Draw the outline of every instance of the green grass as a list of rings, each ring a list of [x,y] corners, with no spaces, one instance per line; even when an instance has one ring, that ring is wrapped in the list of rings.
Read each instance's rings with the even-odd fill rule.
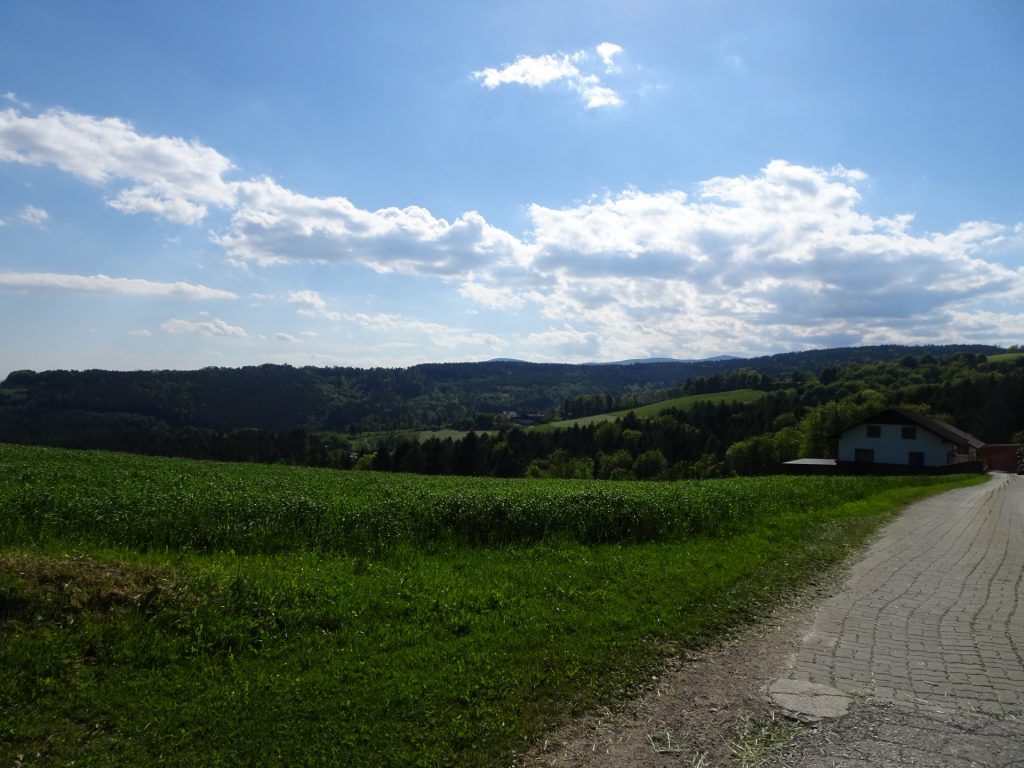
[[[763,397],[764,392],[752,389],[741,389],[715,393],[685,396],[656,402],[634,408],[573,419],[547,423],[529,428],[537,430],[547,430],[564,429],[615,420],[627,416],[631,411],[639,418],[652,418],[671,408],[686,410],[699,402],[721,403],[726,402],[752,403]]]
[[[990,355],[986,358],[988,362],[1012,362],[1024,356],[1024,352],[1010,352],[996,355]]]
[[[449,479],[196,462],[0,445],[0,713],[0,765],[239,765],[468,766],[508,764],[508,754],[549,723],[613,698],[648,673],[665,653],[699,646],[754,616],[804,580],[841,558],[903,503],[965,480],[880,478],[770,478],[661,484]]]

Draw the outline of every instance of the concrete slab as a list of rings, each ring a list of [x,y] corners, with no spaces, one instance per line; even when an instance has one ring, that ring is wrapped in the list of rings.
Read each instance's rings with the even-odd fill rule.
[[[815,723],[825,719],[834,719],[846,715],[853,701],[852,697],[840,690],[832,687],[800,680],[783,678],[772,682],[765,689],[766,697],[787,715],[802,722]]]

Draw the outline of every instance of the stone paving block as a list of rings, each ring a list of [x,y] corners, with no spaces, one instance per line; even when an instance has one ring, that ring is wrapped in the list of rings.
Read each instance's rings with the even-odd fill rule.
[[[974,707],[1002,715],[1024,714],[1024,662],[1008,627],[1021,627],[1019,646],[1024,650],[1024,600],[1020,575],[1024,568],[1024,480],[1008,475],[979,487],[952,492],[915,505],[885,528],[861,561],[851,571],[842,591],[819,608],[814,627],[794,661],[793,677],[827,681],[844,690],[873,690],[875,695],[910,706],[922,706],[922,699],[941,699],[944,706]]]

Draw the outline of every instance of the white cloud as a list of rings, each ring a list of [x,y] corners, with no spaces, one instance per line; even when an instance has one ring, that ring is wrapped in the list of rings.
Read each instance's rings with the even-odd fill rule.
[[[25,205],[19,214],[19,218],[26,223],[36,226],[42,226],[48,220],[49,216],[47,211],[32,205]]]
[[[620,95],[614,90],[603,83],[597,74],[586,70],[592,55],[587,51],[582,50],[571,54],[562,53],[533,56],[520,55],[514,62],[498,68],[490,67],[472,73],[473,77],[480,81],[484,87],[492,90],[503,85],[516,84],[542,88],[563,81],[570,90],[581,94],[588,109],[621,106],[624,102]],[[620,71],[614,60],[615,56],[623,52],[623,48],[615,43],[603,42],[595,49],[604,66],[606,74],[616,73]]]
[[[285,188],[270,179],[240,183],[242,202],[232,218],[227,232],[215,237],[215,242],[223,247],[230,258],[238,262],[266,265],[303,261],[360,264],[379,272],[447,276],[464,274],[475,269],[524,260],[521,242],[510,234],[488,224],[480,214],[472,211],[463,214],[453,222],[436,218],[426,209],[415,206],[368,211],[359,208],[344,197],[312,198]]]
[[[861,211],[858,185],[869,182],[865,172],[837,165],[828,171],[777,160],[753,176],[717,177],[697,184],[692,196],[681,190],[652,192],[630,189],[563,210],[530,205],[531,232],[521,238],[490,225],[479,213],[469,212],[450,223],[419,207],[361,210],[344,197],[314,198],[293,192],[268,179],[240,184],[240,208],[218,241],[232,259],[264,265],[302,261],[361,265],[376,271],[435,277],[456,284],[460,297],[491,310],[535,312],[555,323],[554,330],[530,338],[530,349],[546,344],[557,353],[586,356],[598,346],[603,359],[684,351],[688,354],[760,352],[768,342],[779,348],[807,347],[839,339],[851,344],[870,340],[925,338],[946,309],[1022,293],[1022,274],[1002,265],[990,255],[1024,232],[988,222],[969,222],[948,233],[912,233],[912,215],[873,217]],[[315,290],[287,294],[302,315],[356,323],[383,331],[427,334],[438,347],[453,340],[494,346],[497,340],[486,333],[429,326],[388,315],[348,315],[330,307]]]
[[[234,300],[238,295],[228,291],[182,282],[157,282],[141,279],[109,277],[101,274],[89,276],[66,274],[14,272],[2,272],[0,276],[0,286],[22,289],[62,290],[86,293],[111,294],[150,298],[165,297],[195,300]]]
[[[174,137],[153,137],[138,133],[131,124],[119,118],[99,118],[54,108],[36,116],[27,116],[11,108],[0,111],[0,161],[32,165],[51,165],[85,180],[101,185],[126,184],[107,204],[126,213],[148,212],[179,223],[194,224],[206,217],[209,206],[230,207],[235,204],[235,188],[223,177],[234,167],[228,159],[216,151],[197,142]]]
[[[143,337],[151,337],[152,333],[147,329],[140,329],[129,332],[131,335]]]
[[[613,107],[620,106],[624,103],[621,97],[612,89],[602,85],[594,78],[580,79],[573,87],[578,90],[585,100],[587,108]]]
[[[505,286],[486,285],[478,282],[470,281],[464,283],[459,287],[458,291],[461,296],[489,309],[516,309],[522,307],[530,296]]]
[[[112,207],[195,224],[213,207],[229,211],[228,226],[210,235],[229,260],[245,267],[300,263],[355,265],[379,272],[436,278],[473,305],[515,313],[535,325],[529,343],[562,354],[599,355],[605,359],[660,354],[738,353],[842,343],[850,344],[996,334],[984,318],[997,317],[1016,329],[1014,303],[1024,301],[1024,271],[1011,267],[1024,251],[1024,225],[968,221],[946,232],[916,232],[912,213],[872,216],[863,210],[860,189],[871,181],[863,171],[838,165],[826,170],[775,160],[753,175],[710,178],[685,191],[627,189],[563,209],[529,204],[530,230],[518,236],[493,225],[472,209],[449,221],[420,206],[364,210],[344,196],[314,197],[287,188],[270,178],[227,181],[232,162],[212,148],[179,138],[145,136],[120,118],[98,118],[54,109],[34,117],[0,109],[0,162],[52,166],[110,190]],[[612,105],[620,97],[587,66],[617,66],[622,47],[604,42],[593,51],[521,58],[513,65],[474,73],[486,88],[512,83],[574,90],[592,107]],[[234,293],[191,283],[35,272],[0,272],[0,287],[199,300],[237,299]],[[299,290],[280,295],[305,316],[426,338],[446,350],[454,343],[499,348],[503,342],[494,334],[389,315],[351,315],[331,306],[317,291]],[[217,319],[196,323],[173,320],[163,330],[237,336],[246,332]],[[26,206],[19,218],[39,224],[47,220],[44,209]]]
[[[618,67],[614,60],[615,56],[622,53],[624,49],[620,45],[609,42],[603,42],[596,46],[596,50],[605,66],[605,70],[610,73],[618,71]]]
[[[545,54],[537,57],[520,55],[514,63],[505,65],[501,69],[490,67],[473,73],[473,76],[480,80],[486,88],[493,89],[506,84],[520,84],[540,88],[562,79],[572,80],[580,76],[580,71],[573,62],[579,58],[578,54],[572,56],[565,54]]]
[[[243,328],[231,325],[220,319],[215,319],[208,321],[193,322],[180,319],[171,319],[161,324],[161,329],[169,333],[190,333],[205,336],[244,337],[248,336]]]
[[[298,314],[309,317],[319,317],[338,322],[342,316],[340,312],[328,310],[326,302],[318,292],[310,290],[290,291],[287,298],[288,303],[299,304]]]
[[[1024,273],[999,264],[990,254],[1016,237],[1018,253],[1024,241],[1016,231],[990,222],[967,222],[951,232],[912,234],[908,215],[874,218],[860,211],[860,195],[855,185],[868,180],[864,172],[837,167],[829,171],[774,161],[753,177],[714,178],[699,185],[694,199],[677,189],[651,194],[632,189],[565,210],[531,206],[533,294],[544,316],[599,334],[602,351],[629,357],[682,347],[691,351],[760,351],[767,342],[786,349],[840,337],[847,343],[924,339],[946,332],[950,310],[977,312],[990,302],[1024,296]],[[478,288],[465,296],[487,295]]]
[[[496,335],[484,332],[479,332],[411,318],[396,314],[382,313],[373,314],[357,313],[345,316],[347,320],[373,332],[384,334],[399,334],[403,336],[410,334],[426,336],[434,346],[447,349],[452,349],[462,346],[485,346],[496,351],[506,347],[506,343]]]
[[[294,343],[298,341],[296,337],[287,333],[279,332],[274,334],[274,338],[275,340],[287,343]]]
[[[27,102],[23,101],[18,98],[17,94],[12,91],[8,91],[3,94],[3,99],[9,102],[24,109],[31,109],[31,105]]]
[[[577,358],[591,360],[595,359],[601,351],[601,344],[598,334],[594,332],[582,332],[569,327],[562,329],[550,329],[546,331],[530,334],[525,341],[525,345],[529,348],[554,348],[558,353],[558,357],[562,359],[573,359]]]

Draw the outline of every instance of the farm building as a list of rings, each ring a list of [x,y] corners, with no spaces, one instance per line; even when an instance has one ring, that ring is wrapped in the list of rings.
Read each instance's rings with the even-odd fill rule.
[[[982,470],[979,453],[984,442],[943,421],[901,408],[889,408],[846,428],[836,436],[838,446],[836,460],[820,459],[803,459],[785,463],[786,472],[797,473],[847,472],[884,473],[913,471],[934,472]]]
[[[900,408],[889,408],[871,417],[867,420],[846,428],[838,437],[837,461],[864,464],[879,464],[915,467],[942,467],[962,462],[978,460],[977,452],[985,443],[943,421]]]

